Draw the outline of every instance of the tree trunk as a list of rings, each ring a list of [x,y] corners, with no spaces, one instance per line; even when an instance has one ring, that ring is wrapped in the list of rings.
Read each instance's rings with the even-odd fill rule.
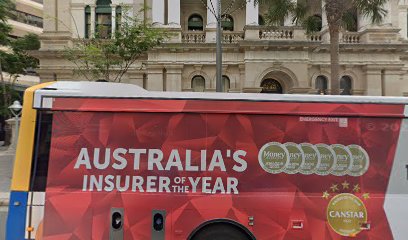
[[[3,76],[3,74],[1,62],[0,60],[0,77],[2,88],[3,106],[4,105],[3,107],[8,107],[7,103],[6,90],[6,86]]]
[[[339,60],[339,27],[335,26],[329,26],[330,38],[330,54],[331,74],[331,78],[330,82],[331,86],[331,95],[338,95],[340,94],[339,69],[340,65]]]
[[[341,27],[342,19],[348,4],[352,4],[347,1],[343,0],[325,0],[325,6],[330,36],[330,52],[331,74],[331,80],[330,78],[331,87],[330,87],[332,95],[336,95],[340,94],[339,69],[340,68],[339,63],[339,37],[340,33],[339,32]]]

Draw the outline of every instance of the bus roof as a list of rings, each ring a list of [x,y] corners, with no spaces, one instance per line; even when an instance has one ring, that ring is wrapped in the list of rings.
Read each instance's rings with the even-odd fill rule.
[[[266,101],[289,102],[321,102],[351,103],[404,104],[408,104],[408,98],[402,97],[359,96],[310,95],[288,94],[269,94],[247,93],[221,93],[207,92],[203,93],[195,92],[170,92],[148,91],[134,84],[102,82],[74,81],[59,81],[51,84],[44,88],[35,91],[34,104],[35,108],[42,108],[42,98],[47,97],[57,98],[59,97],[113,98],[130,98],[153,99],[191,99],[214,100],[227,100],[250,101]]]

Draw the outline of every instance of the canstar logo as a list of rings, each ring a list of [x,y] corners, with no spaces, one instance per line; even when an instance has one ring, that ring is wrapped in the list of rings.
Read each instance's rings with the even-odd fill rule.
[[[350,218],[354,219],[357,218],[361,219],[365,218],[364,212],[359,211],[361,212],[345,211],[330,211],[329,214],[330,217],[335,218]]]
[[[366,223],[368,219],[367,214],[367,210],[364,202],[360,198],[355,195],[351,193],[341,193],[334,196],[330,201],[327,207],[327,220],[331,228],[337,233],[343,236],[355,236],[362,231],[361,224]],[[345,181],[341,184],[344,190],[349,188],[349,183]],[[333,184],[331,189],[333,192],[338,191],[337,184]],[[327,191],[323,193],[323,198],[329,199],[330,195]],[[362,196],[366,199],[370,198],[369,197],[368,193],[366,193]],[[353,190],[356,190],[356,184]]]

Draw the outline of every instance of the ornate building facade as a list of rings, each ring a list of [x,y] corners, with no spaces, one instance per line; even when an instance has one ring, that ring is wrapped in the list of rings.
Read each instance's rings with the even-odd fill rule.
[[[117,16],[123,5],[130,8],[129,14],[137,15],[144,4],[150,7],[137,16],[152,20],[155,27],[163,28],[174,33],[173,37],[166,43],[148,53],[143,61],[138,63],[127,73],[122,82],[137,84],[149,90],[164,91],[215,91],[215,45],[216,19],[200,0],[44,0],[44,32],[41,36],[42,48],[36,54],[41,64],[39,71],[41,81],[64,80],[80,80],[72,74],[73,65],[63,57],[62,50],[76,38],[90,37],[100,23],[108,27],[109,31],[115,31]],[[329,37],[326,16],[323,6],[325,0],[296,0],[308,5],[308,13],[322,20],[321,32],[309,34],[302,28],[293,24],[290,16],[282,22],[282,26],[270,27],[264,25],[267,6],[256,5],[250,0],[246,4],[232,10],[223,18],[223,65],[222,69],[224,88],[230,92],[298,93],[305,94],[328,93],[330,88],[330,70]],[[355,12],[356,26],[341,33],[340,54],[340,79],[342,94],[402,96],[408,94],[408,55],[407,26],[408,0],[391,0],[383,7],[389,12],[381,24],[374,25],[365,17]],[[224,7],[229,1],[223,2]]]

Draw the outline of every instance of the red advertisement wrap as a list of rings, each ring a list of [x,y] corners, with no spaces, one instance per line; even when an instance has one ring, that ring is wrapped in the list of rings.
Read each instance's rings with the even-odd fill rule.
[[[248,228],[258,239],[347,239],[347,231],[338,228],[336,220],[343,212],[338,210],[342,202],[348,199],[360,205],[356,218],[371,225],[370,231],[349,232],[356,239],[393,239],[383,207],[384,199],[400,129],[401,118],[335,117],[217,113],[103,112],[54,112],[50,159],[47,183],[44,228],[44,239],[109,239],[110,219],[110,208],[124,208],[124,239],[151,239],[152,210],[166,210],[165,230],[166,239],[185,239],[201,224],[212,219],[229,219],[237,222]],[[338,159],[337,167],[310,171],[299,169],[306,166],[307,156],[317,146],[323,146]],[[359,146],[366,154],[366,168],[354,175],[351,164],[347,171],[341,169],[341,161],[348,161],[342,151],[351,152],[353,146]],[[282,168],[278,162],[280,156],[295,156],[287,143],[301,149],[304,159],[298,170],[293,170],[287,161]],[[326,156],[322,151],[319,158],[321,168]],[[248,216],[254,217],[254,226],[249,226]],[[360,108],[369,109],[374,107],[360,104]],[[303,229],[296,229],[292,226],[300,223]],[[315,109],[319,109],[319,104],[314,104]]]
[[[403,117],[404,105],[394,104],[367,104],[313,103],[253,101],[209,100],[183,100],[179,99],[175,100],[155,99],[113,99],[81,98],[55,98],[53,104],[52,110],[94,111],[125,112],[133,112],[137,111],[146,112],[184,112],[207,113],[227,113],[276,114],[305,115],[316,115],[357,116]]]

